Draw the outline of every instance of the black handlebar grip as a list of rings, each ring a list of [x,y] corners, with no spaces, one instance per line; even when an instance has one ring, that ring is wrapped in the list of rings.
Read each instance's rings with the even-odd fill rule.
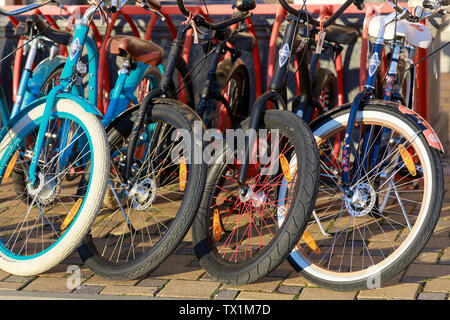
[[[190,13],[186,8],[184,4],[183,0],[177,0],[177,4],[182,14],[186,16],[187,17],[189,17]]]
[[[354,5],[360,10],[364,10],[365,8],[364,0],[356,0],[355,2],[354,0]]]

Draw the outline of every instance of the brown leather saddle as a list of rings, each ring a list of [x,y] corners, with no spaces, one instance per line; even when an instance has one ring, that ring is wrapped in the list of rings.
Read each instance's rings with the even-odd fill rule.
[[[164,50],[158,45],[150,41],[145,40],[141,39],[131,36],[123,35],[117,36],[112,36],[108,41],[106,49],[108,53],[121,56],[128,55],[137,61],[150,65],[154,66],[158,65],[163,61],[164,55]]]

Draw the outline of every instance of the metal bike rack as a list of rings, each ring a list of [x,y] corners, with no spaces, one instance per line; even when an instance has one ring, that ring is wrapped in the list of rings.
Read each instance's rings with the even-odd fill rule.
[[[254,16],[271,16],[275,18],[270,35],[268,57],[267,82],[268,84],[273,74],[276,53],[276,43],[281,25],[287,13],[280,5],[268,4],[259,4],[252,12]],[[134,36],[149,40],[159,17],[138,6],[125,6],[120,13],[133,32]],[[101,112],[105,113],[104,98],[107,100],[110,89],[109,69],[106,60],[106,43],[114,27],[114,23],[120,14],[116,13],[111,16],[111,20],[106,31],[104,43],[100,50],[99,62],[98,105]],[[428,119],[428,90],[427,63],[421,63],[416,66],[416,95],[415,107],[417,112],[426,119]],[[65,6],[63,10],[55,7],[42,7],[26,14],[42,14],[49,23],[53,23],[55,15],[70,15],[75,12],[75,8],[79,8],[81,15],[87,9],[87,5],[80,6]],[[189,10],[204,14],[208,12],[210,16],[216,16],[231,15],[235,10],[228,4],[208,5],[208,11],[202,6],[188,6]],[[255,87],[256,97],[264,91],[262,82],[260,52],[256,44],[253,53]],[[181,15],[177,6],[170,5],[161,8],[171,35],[173,39],[177,31],[170,16]],[[338,104],[343,104],[344,88],[344,80],[342,59],[340,55],[336,58],[336,68],[338,84]],[[22,50],[16,51],[13,75],[13,94],[17,92],[21,72]],[[365,28],[362,33],[363,44],[361,52],[361,60],[360,79],[365,76],[368,45],[364,45],[367,40],[367,32]],[[143,37],[140,33],[132,17],[138,15],[151,15]],[[188,64],[190,54],[193,37],[192,29],[186,34],[183,56]],[[102,38],[94,21],[90,27],[99,46]],[[323,6],[317,5],[308,5],[308,11],[314,14],[318,14]],[[257,38],[251,17],[246,20],[251,34]],[[415,59],[419,60],[427,55],[427,49],[419,49]],[[352,6],[343,14],[362,14],[360,10]],[[387,4],[379,8],[380,13],[386,13],[393,10]],[[333,12],[338,9],[339,5],[327,5],[326,10]],[[4,10],[14,10],[23,6],[7,6]],[[19,23],[16,18],[9,17],[15,27]],[[67,49],[62,47],[59,54],[67,54]],[[19,46],[23,45],[23,39],[19,39]],[[297,88],[299,88],[299,79],[297,78]]]

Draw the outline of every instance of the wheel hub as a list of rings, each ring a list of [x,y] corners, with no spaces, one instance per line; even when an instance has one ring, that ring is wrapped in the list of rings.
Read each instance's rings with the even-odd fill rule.
[[[267,196],[263,191],[255,192],[253,191],[253,187],[249,186],[246,192],[241,192],[239,197],[242,202],[252,201],[251,202],[252,206],[256,208],[260,207],[262,205],[267,202]]]
[[[37,186],[32,186],[29,182],[27,185],[27,190],[30,196],[36,197],[40,204],[45,205],[50,203],[55,200],[59,193],[60,185],[54,175],[45,175],[40,172],[37,177],[38,182]]]
[[[371,185],[367,183],[360,183],[354,187],[350,196],[345,196],[345,205],[347,210],[352,216],[357,217],[361,217],[372,211],[374,207],[376,199],[375,191]]]
[[[132,200],[133,207],[137,210],[145,210],[149,208],[152,204],[156,196],[156,184],[153,179],[148,178],[135,184],[129,192],[128,195]]]

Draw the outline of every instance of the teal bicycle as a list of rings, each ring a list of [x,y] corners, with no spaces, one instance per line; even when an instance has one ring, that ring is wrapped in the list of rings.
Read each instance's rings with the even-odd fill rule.
[[[109,151],[105,131],[98,117],[102,115],[95,107],[85,99],[72,93],[76,90],[73,79],[70,75],[72,68],[78,62],[81,52],[72,49],[69,59],[70,64],[66,64],[59,82],[50,90],[48,95],[32,101],[24,99],[20,105],[15,105],[9,117],[7,105],[1,105],[4,126],[0,133],[0,202],[1,206],[0,223],[0,268],[12,274],[27,276],[44,272],[56,265],[69,255],[83,239],[101,205],[106,188],[109,165],[107,155]],[[52,3],[49,1],[29,6],[13,12],[1,12],[6,15],[18,14]],[[65,178],[72,169],[81,172],[77,180],[69,181]],[[29,81],[26,72],[19,85],[22,89]],[[82,22],[88,25],[88,20]]]
[[[159,265],[176,247],[187,230],[198,207],[201,194],[197,190],[203,190],[206,168],[201,164],[190,164],[187,155],[182,154],[176,159],[169,158],[182,143],[173,137],[179,132],[187,132],[192,142],[197,140],[193,137],[194,121],[202,122],[193,109],[180,102],[163,97],[146,113],[139,130],[139,138],[130,156],[128,156],[129,140],[134,123],[138,117],[139,103],[145,93],[158,87],[163,75],[161,64],[164,54],[163,49],[150,41],[124,35],[118,35],[110,38],[106,44],[106,51],[123,59],[115,85],[111,92],[107,111],[101,122],[106,129],[110,146],[110,163],[111,167],[106,195],[88,236],[78,250],[86,265],[101,276],[114,279],[137,277]],[[61,82],[73,79],[73,93],[83,96],[84,90],[80,79],[88,73],[87,100],[95,105],[97,93],[97,47],[88,34],[88,29],[81,24],[76,26],[68,58],[60,76]],[[184,91],[187,103],[193,106],[193,91],[188,69],[182,58],[178,57],[174,65],[175,71],[170,78],[166,97],[176,97],[178,92]],[[75,63],[70,59],[72,52],[87,49],[88,66],[79,61]],[[77,179],[85,169],[82,165],[68,173],[66,180]],[[82,22],[104,5],[92,5],[85,13]],[[149,1],[147,7],[151,11],[160,10],[158,1]],[[131,165],[129,172],[124,173],[127,162]],[[184,81],[181,85],[176,83],[180,78]]]

